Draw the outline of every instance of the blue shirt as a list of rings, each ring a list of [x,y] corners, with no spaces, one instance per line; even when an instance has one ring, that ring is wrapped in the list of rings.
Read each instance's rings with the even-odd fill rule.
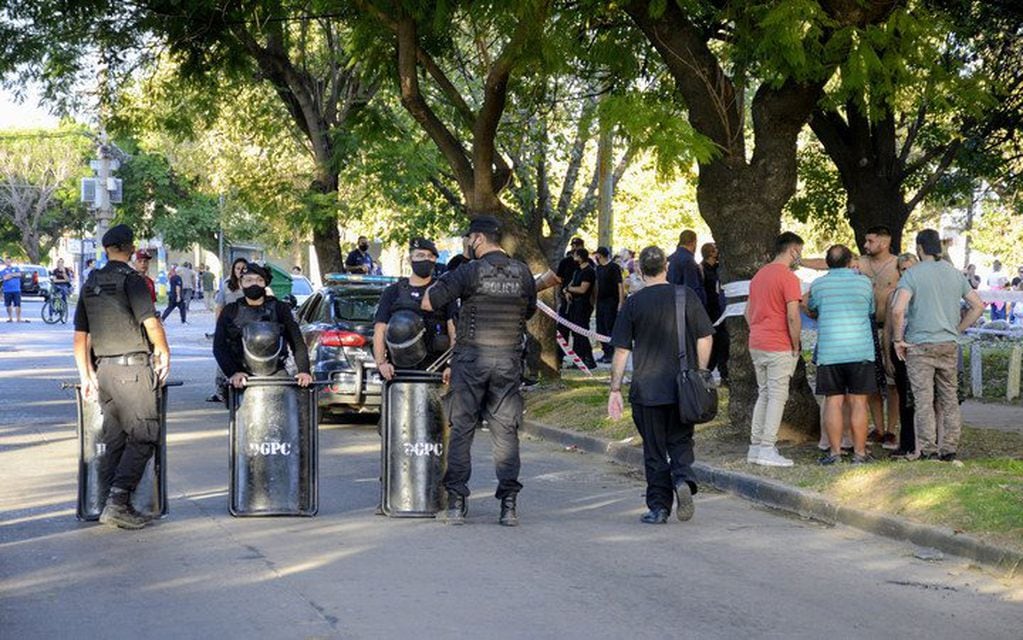
[[[707,299],[703,283],[703,276],[700,269],[695,260],[694,254],[684,247],[678,247],[675,253],[669,256],[668,263],[667,278],[670,283],[678,285],[685,285],[695,291],[702,304],[706,307]]]
[[[811,284],[808,308],[818,313],[818,324],[817,361],[819,365],[827,365],[875,361],[874,339],[871,318],[875,312],[875,300],[870,279],[848,268],[831,269]]]
[[[10,267],[6,267],[0,270],[0,278],[2,278],[8,274],[18,274],[18,276],[3,281],[3,293],[17,293],[21,292],[21,282],[20,269],[14,265]]]

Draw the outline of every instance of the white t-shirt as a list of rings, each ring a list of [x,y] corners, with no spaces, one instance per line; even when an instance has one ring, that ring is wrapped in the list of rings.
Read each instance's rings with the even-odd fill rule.
[[[1009,282],[1008,277],[1002,272],[992,272],[987,279],[987,285],[989,289],[1005,289]]]

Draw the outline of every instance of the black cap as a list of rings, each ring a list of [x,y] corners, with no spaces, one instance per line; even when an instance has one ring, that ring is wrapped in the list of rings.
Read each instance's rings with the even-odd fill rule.
[[[121,223],[109,229],[103,236],[101,240],[103,248],[116,245],[121,246],[130,245],[133,241],[134,235],[130,227]]]
[[[595,250],[595,253],[607,258],[610,256],[610,252],[608,248],[603,246],[599,247]]]
[[[924,229],[917,234],[916,243],[923,251],[925,255],[937,257],[941,257],[943,253],[943,249],[940,235],[937,230],[931,229]]]
[[[270,285],[272,278],[272,272],[266,267],[253,262],[249,262],[244,273],[249,273],[261,276],[264,280],[266,285]]]
[[[500,223],[494,216],[484,215],[472,219],[465,235],[473,233],[500,233]]]
[[[435,257],[439,257],[439,253],[434,242],[426,238],[420,237],[412,239],[410,243],[410,251],[419,250],[426,250],[431,252]]]

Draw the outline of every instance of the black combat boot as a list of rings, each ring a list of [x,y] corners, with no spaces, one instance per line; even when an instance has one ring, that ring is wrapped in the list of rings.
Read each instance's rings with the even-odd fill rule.
[[[454,492],[448,492],[447,500],[446,523],[453,525],[461,525],[465,523],[465,518],[467,514],[467,504],[464,496]]]
[[[517,494],[510,494],[501,499],[501,510],[499,523],[504,526],[518,526],[519,523],[516,512],[516,508]]]
[[[99,523],[114,526],[119,528],[136,530],[145,527],[149,520],[134,510],[130,504],[130,493],[126,490],[118,488],[111,488],[106,504],[99,518]]]

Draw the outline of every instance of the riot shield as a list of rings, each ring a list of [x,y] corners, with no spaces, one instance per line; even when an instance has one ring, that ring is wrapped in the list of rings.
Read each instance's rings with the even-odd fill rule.
[[[107,447],[103,435],[103,414],[97,399],[85,400],[79,384],[64,384],[65,388],[75,387],[78,417],[77,430],[79,447],[77,517],[80,521],[97,521],[102,511],[109,491],[109,480],[103,479],[101,471],[107,455]],[[167,387],[181,386],[182,382],[171,382],[157,391],[160,420],[160,431],[154,455],[150,458],[143,476],[132,495],[132,503],[138,511],[156,517],[163,517],[168,511],[166,488],[166,445]]]
[[[234,516],[314,516],[318,509],[317,477],[318,445],[316,387],[300,388],[291,377],[265,377],[251,376],[243,390],[229,389],[230,423],[230,513]]]
[[[442,399],[444,388],[441,374],[419,371],[399,370],[393,379],[384,384],[381,427],[383,441],[381,450],[382,508],[384,514],[393,517],[432,517],[444,508],[444,493],[442,482],[446,468],[448,431],[447,418]]]

